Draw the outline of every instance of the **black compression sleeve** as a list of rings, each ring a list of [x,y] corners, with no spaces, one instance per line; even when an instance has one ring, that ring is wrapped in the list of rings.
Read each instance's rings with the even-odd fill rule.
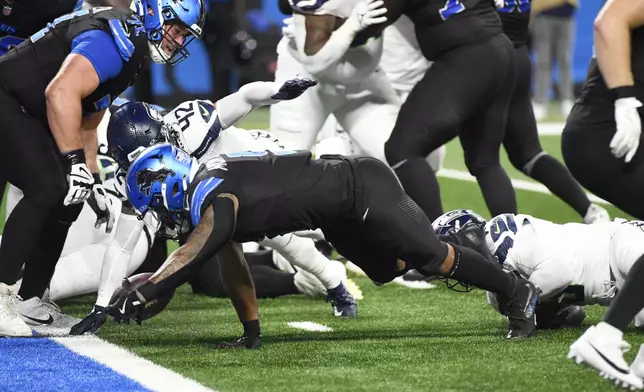
[[[208,208],[214,208],[214,223],[212,223],[202,220],[183,246],[175,252],[180,252],[181,248],[188,249],[196,243],[200,241],[199,235],[206,235],[206,233],[202,234],[199,226],[212,224],[213,228],[210,232],[203,246],[198,252],[195,257],[189,260],[173,254],[169,258],[173,259],[170,263],[161,267],[154,275],[161,274],[163,269],[174,270],[171,274],[156,283],[148,282],[141,286],[138,291],[148,302],[161,292],[173,289],[186,282],[189,277],[198,272],[203,264],[214,256],[230,239],[234,233],[236,220],[233,200],[227,197],[215,197]]]

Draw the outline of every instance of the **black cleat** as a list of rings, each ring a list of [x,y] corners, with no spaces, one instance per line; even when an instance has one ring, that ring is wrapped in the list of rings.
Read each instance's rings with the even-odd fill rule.
[[[509,328],[507,338],[522,338],[534,336],[536,332],[536,322],[535,311],[539,296],[539,290],[530,282],[518,276],[514,275],[517,280],[515,289],[511,297],[507,299],[502,299],[499,295],[499,305],[501,312],[509,318]]]
[[[579,327],[586,317],[586,314],[583,306],[562,304],[554,301],[549,301],[544,303],[540,303],[537,307],[536,312],[536,317],[537,329],[548,329],[571,328]]]
[[[262,336],[258,336],[251,338],[245,335],[233,341],[217,343],[216,348],[219,349],[235,349],[239,348],[256,349],[260,348],[262,344],[261,337]]]

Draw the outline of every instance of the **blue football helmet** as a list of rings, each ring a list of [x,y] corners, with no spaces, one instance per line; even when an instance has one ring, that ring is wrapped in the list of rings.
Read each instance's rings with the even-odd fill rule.
[[[111,114],[107,130],[107,138],[109,149],[109,154],[119,165],[123,170],[127,170],[131,161],[133,161],[136,155],[146,148],[155,144],[166,141],[167,129],[166,125],[160,113],[153,107],[143,102],[132,102],[127,102],[120,106]]]
[[[187,58],[190,54],[186,48],[194,38],[201,39],[206,16],[206,10],[203,0],[137,0],[132,3],[132,8],[143,22],[148,39],[151,58],[157,63],[175,65]],[[178,42],[164,29],[164,25],[177,25],[187,31],[182,42]],[[164,49],[163,44],[164,38],[171,49],[170,53]]]
[[[432,223],[433,228],[437,235],[445,235],[454,233],[459,231],[460,228],[471,222],[473,222],[483,227],[486,223],[485,219],[471,210],[465,209],[459,209],[457,210],[453,210],[443,214]],[[437,276],[437,279],[445,283],[449,289],[460,292],[467,292],[472,291],[473,287],[468,284],[455,280],[440,276]]]
[[[187,186],[198,169],[198,162],[187,153],[169,143],[160,143],[144,149],[131,164],[126,177],[126,191],[128,199],[132,205],[142,217],[151,210],[157,213],[160,221],[170,230],[185,226],[186,220],[184,213]]]

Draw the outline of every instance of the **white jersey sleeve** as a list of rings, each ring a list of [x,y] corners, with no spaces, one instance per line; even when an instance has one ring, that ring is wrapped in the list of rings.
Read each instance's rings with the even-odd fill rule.
[[[204,155],[210,146],[218,137],[222,127],[219,121],[217,112],[213,103],[207,100],[195,100],[183,102],[163,117],[164,122],[169,125],[170,128],[168,136],[171,142],[198,159]]]
[[[284,147],[275,135],[263,130],[249,130],[238,128],[233,126],[221,131],[217,140],[213,143],[205,154],[198,161],[202,163],[219,155],[232,152],[249,151],[258,151],[267,150],[274,151],[283,150]]]

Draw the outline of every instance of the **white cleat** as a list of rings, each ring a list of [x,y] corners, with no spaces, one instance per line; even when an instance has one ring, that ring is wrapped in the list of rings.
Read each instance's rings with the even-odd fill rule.
[[[588,209],[583,219],[584,223],[589,224],[608,222],[612,221],[609,214],[608,214],[607,210],[600,206],[596,204],[591,204]]]
[[[600,322],[598,325],[591,327],[576,341],[570,347],[568,358],[573,360],[578,364],[585,363],[597,370],[604,379],[615,381],[615,385],[620,385],[635,390],[641,390],[644,386],[642,379],[632,372],[623,357],[623,353],[630,349],[630,345],[623,340],[623,333],[619,330],[604,322]]]
[[[64,336],[69,335],[70,328],[82,320],[64,314],[60,308],[54,303],[48,299],[44,300],[38,297],[35,297],[19,302],[18,307],[21,316],[25,323],[31,326],[36,333],[43,336]]]
[[[641,379],[644,379],[644,345],[641,345],[638,353],[635,359],[631,365],[630,368],[632,373],[633,373],[638,377]]]
[[[13,287],[0,282],[0,336],[22,337],[33,335],[31,328],[21,319],[18,310],[18,303],[20,302],[20,298],[12,292],[12,288]]]

